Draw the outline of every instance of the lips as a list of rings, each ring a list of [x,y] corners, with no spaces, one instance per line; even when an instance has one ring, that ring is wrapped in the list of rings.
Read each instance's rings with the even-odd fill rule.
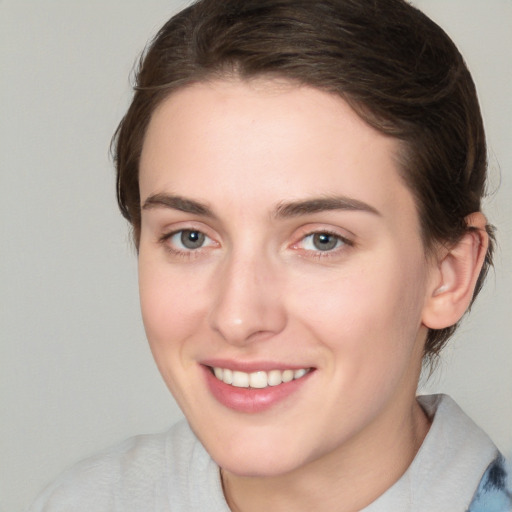
[[[214,398],[222,405],[234,411],[245,413],[261,413],[298,395],[301,389],[314,373],[314,368],[307,367],[301,368],[300,367],[280,369],[270,363],[257,365],[252,364],[247,365],[224,363],[219,360],[214,363],[202,364],[207,385]]]

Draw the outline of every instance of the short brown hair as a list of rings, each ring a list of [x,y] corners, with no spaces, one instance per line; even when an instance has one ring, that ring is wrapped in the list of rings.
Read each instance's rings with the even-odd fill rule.
[[[114,137],[113,150],[117,173],[117,197],[122,214],[132,223],[135,245],[139,243],[141,217],[138,178],[139,161],[145,133],[153,111],[172,92],[193,83],[234,75],[243,80],[261,76],[278,77],[340,95],[370,126],[401,141],[401,174],[415,197],[426,251],[430,251],[437,243],[450,244],[459,240],[468,229],[464,218],[480,209],[485,190],[487,155],[484,130],[474,83],[459,51],[443,30],[426,16],[403,0],[199,0],[170,19],[158,33],[142,56],[136,75],[135,93],[131,104]],[[424,354],[429,358],[436,356],[457,326],[439,330],[429,330]],[[492,261],[493,230],[487,226],[491,243],[473,297],[477,295]]]

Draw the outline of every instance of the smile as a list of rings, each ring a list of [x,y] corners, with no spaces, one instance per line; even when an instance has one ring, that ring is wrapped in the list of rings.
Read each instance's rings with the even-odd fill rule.
[[[213,373],[218,380],[234,387],[243,388],[248,388],[263,389],[272,386],[278,386],[281,384],[300,379],[310,372],[311,368],[304,368],[295,370],[289,369],[283,370],[257,371],[249,373],[217,367],[212,367]]]

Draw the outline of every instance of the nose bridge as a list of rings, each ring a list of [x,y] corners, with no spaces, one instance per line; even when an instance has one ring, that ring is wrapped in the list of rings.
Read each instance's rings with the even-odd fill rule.
[[[215,299],[210,312],[210,324],[225,340],[232,344],[244,344],[266,335],[276,334],[281,331],[286,323],[286,317],[284,306],[280,300],[280,282],[277,266],[272,260],[261,251],[257,251],[247,248],[232,251],[225,259],[218,269],[215,281],[216,289],[214,295]]]

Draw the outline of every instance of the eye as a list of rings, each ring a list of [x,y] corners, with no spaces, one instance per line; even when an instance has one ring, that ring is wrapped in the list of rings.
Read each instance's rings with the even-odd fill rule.
[[[193,251],[208,246],[213,245],[213,240],[199,230],[190,230],[186,229],[184,230],[180,230],[165,236],[164,239],[175,251]]]
[[[302,249],[309,251],[318,251],[325,252],[332,251],[346,244],[349,244],[348,240],[338,235],[327,232],[318,232],[316,233],[312,233],[304,237],[298,245],[300,245]]]

